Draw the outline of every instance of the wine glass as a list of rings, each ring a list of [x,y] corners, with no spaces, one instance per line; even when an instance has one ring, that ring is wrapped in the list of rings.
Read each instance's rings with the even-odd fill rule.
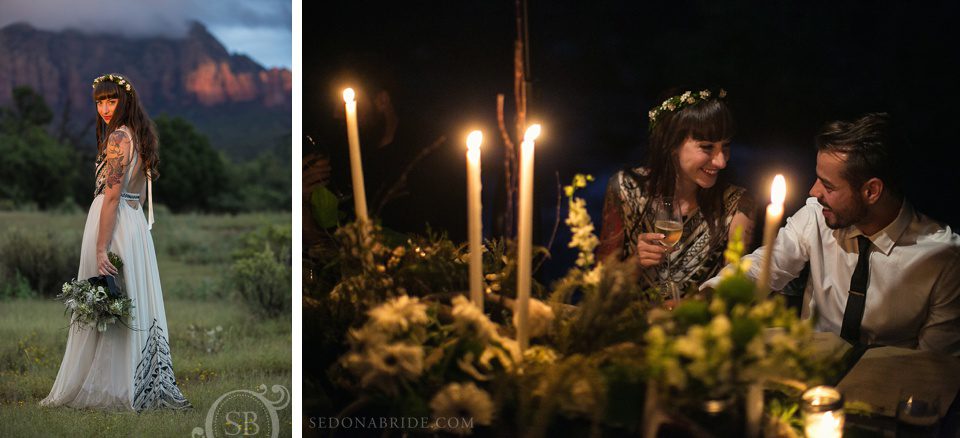
[[[683,224],[681,212],[678,203],[676,203],[673,197],[665,196],[654,199],[654,224],[655,232],[662,234],[666,236],[658,243],[671,249],[680,241],[683,230]],[[672,279],[671,272],[671,258],[669,252],[665,255],[667,259],[667,264],[666,279],[663,285],[671,292],[675,306],[679,304],[680,299],[678,289]]]

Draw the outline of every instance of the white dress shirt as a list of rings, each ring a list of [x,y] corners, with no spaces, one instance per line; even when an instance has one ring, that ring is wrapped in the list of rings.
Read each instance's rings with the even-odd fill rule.
[[[869,279],[861,328],[861,342],[937,351],[960,356],[960,237],[949,228],[917,212],[905,200],[896,219],[882,230],[870,237]],[[781,290],[800,273],[806,263],[810,262],[810,274],[804,294],[803,319],[816,315],[815,330],[840,334],[851,278],[859,257],[856,237],[863,234],[855,226],[834,230],[826,226],[820,203],[814,198],[809,198],[801,209],[786,221],[786,225],[779,230],[772,255],[771,272],[771,290]],[[744,257],[752,260],[748,275],[755,280],[759,275],[764,247]],[[715,277],[700,287],[715,287],[720,278]]]

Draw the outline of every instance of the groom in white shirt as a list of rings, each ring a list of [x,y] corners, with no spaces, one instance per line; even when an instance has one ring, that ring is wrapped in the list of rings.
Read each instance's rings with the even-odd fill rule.
[[[794,214],[779,231],[772,256],[771,290],[780,290],[800,273],[806,263],[810,263],[810,274],[804,294],[803,318],[817,315],[815,330],[834,332],[851,343],[887,345],[936,351],[960,356],[960,237],[945,226],[916,211],[900,192],[895,155],[906,146],[893,134],[886,114],[868,114],[854,121],[838,121],[827,124],[816,138],[818,150],[816,171],[817,177],[805,206]],[[758,278],[764,251],[760,248],[745,257],[752,260],[749,276]],[[715,277],[700,288],[713,288],[720,279]]]

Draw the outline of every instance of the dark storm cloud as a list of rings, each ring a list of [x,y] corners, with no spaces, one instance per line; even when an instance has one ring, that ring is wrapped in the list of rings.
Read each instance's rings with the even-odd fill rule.
[[[54,31],[73,29],[86,33],[111,34],[140,37],[151,36],[181,37],[188,31],[191,21],[201,21],[230,51],[247,54],[265,66],[291,66],[291,0],[173,0],[133,2],[129,0],[2,0],[0,7],[0,28],[15,22],[25,22],[41,29]]]
[[[37,1],[13,0],[12,2],[4,1],[0,15],[0,27],[16,22],[27,22],[41,29],[52,30],[73,29],[94,33],[117,33],[136,36],[146,36],[161,35],[174,37],[181,36],[188,30],[190,21],[196,20],[211,26],[234,26],[291,29],[291,4],[289,0],[176,0],[133,2],[126,0],[41,0]]]

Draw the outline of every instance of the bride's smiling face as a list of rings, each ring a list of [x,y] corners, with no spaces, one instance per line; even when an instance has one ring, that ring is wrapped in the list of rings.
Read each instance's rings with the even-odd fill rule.
[[[96,101],[97,111],[100,116],[106,124],[109,124],[111,119],[112,119],[118,103],[118,99],[114,98],[107,98]]]
[[[704,189],[712,187],[716,183],[719,172],[726,167],[730,154],[729,141],[718,141],[714,142],[703,140],[697,140],[688,135],[684,142],[677,151],[678,171],[678,177],[694,183]]]

